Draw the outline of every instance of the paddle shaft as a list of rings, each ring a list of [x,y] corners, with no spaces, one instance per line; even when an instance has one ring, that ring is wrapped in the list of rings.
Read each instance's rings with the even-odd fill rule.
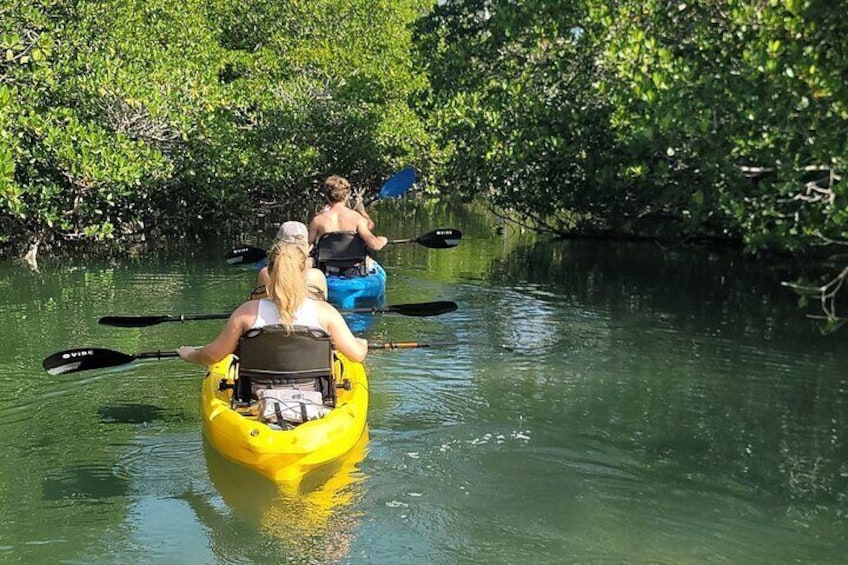
[[[447,347],[459,345],[459,342],[388,342],[382,343],[369,343],[367,347],[371,350],[391,350],[400,349],[423,348],[427,348],[447,346]]]
[[[55,376],[96,369],[102,369],[126,365],[138,360],[149,359],[166,359],[180,357],[176,351],[154,351],[142,352],[131,355],[112,350],[100,348],[79,348],[77,349],[58,352],[44,359],[42,366],[48,374]],[[430,348],[440,346],[454,346],[459,344],[455,342],[432,342],[428,343],[410,342],[386,342],[382,343],[370,343],[367,347],[371,350],[389,350],[419,348]]]
[[[109,316],[101,317],[98,322],[99,324],[119,327],[146,327],[168,322],[183,322],[197,320],[227,319],[230,313],[217,313],[215,314],[183,315],[175,316],[170,315],[152,316]]]
[[[458,245],[462,236],[461,231],[450,228],[442,228],[427,233],[415,238],[388,240],[387,244],[417,243],[425,247],[435,249],[442,249],[454,247]],[[267,254],[263,249],[251,246],[232,249],[224,258],[230,265],[236,265],[250,263],[254,263],[266,258]]]
[[[456,303],[451,301],[437,301],[435,302],[402,304],[385,306],[362,307],[340,310],[342,314],[353,313],[376,314],[385,313],[396,313],[402,315],[416,317],[435,316],[455,311],[458,307]],[[100,324],[118,327],[133,328],[147,327],[168,322],[183,322],[195,320],[210,320],[229,319],[230,313],[216,313],[214,314],[182,315],[176,316],[167,315],[157,316],[106,316],[99,319]]]
[[[180,355],[175,351],[151,351],[149,352],[143,352],[132,355],[136,360],[145,359],[159,359],[176,358]]]

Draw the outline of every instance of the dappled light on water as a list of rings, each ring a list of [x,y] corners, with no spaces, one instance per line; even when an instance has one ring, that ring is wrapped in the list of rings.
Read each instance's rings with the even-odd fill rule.
[[[255,272],[213,261],[229,247],[163,261],[68,264],[33,276],[6,264],[0,315],[6,334],[0,370],[0,434],[7,480],[0,488],[0,521],[7,525],[0,553],[5,561],[143,562],[492,563],[633,562],[842,562],[845,553],[848,354],[837,336],[821,338],[763,265],[729,253],[665,250],[652,246],[566,242],[535,242],[510,229],[498,236],[487,219],[436,210],[378,218],[383,233],[398,238],[453,224],[464,230],[462,245],[444,251],[397,245],[379,256],[387,271],[386,305],[455,300],[459,309],[436,317],[370,314],[359,332],[373,342],[413,341],[433,347],[370,352],[365,364],[371,385],[368,440],[346,458],[313,474],[294,489],[272,484],[208,449],[201,434],[199,396],[202,369],[176,360],[135,362],[115,368],[51,376],[40,368],[43,357],[71,347],[102,346],[131,354],[209,342],[221,328],[223,320],[163,324],[147,328],[115,328],[96,324],[105,315],[172,315],[223,312],[242,301],[255,282]]]

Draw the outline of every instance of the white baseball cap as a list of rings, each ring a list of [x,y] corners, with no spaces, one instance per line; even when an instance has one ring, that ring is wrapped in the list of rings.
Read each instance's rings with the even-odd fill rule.
[[[305,224],[295,221],[286,221],[281,226],[278,231],[275,239],[289,244],[307,244],[308,240],[308,230]]]

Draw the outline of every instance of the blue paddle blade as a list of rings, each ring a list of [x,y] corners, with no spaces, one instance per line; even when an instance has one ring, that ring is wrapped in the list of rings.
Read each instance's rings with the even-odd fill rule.
[[[410,167],[406,167],[394,175],[383,184],[379,193],[379,198],[390,198],[397,197],[408,191],[417,180],[417,174],[414,168]]]

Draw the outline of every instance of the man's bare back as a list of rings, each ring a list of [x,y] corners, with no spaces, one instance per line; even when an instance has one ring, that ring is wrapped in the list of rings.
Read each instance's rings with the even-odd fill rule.
[[[335,232],[354,232],[363,240],[368,249],[375,251],[382,249],[387,243],[387,239],[383,236],[375,236],[371,230],[373,224],[365,213],[361,213],[348,207],[348,203],[351,196],[351,190],[349,182],[342,177],[334,175],[324,181],[325,193],[329,204],[310,221],[308,238],[310,243],[317,247],[318,242],[325,234]],[[366,262],[370,262],[370,257]]]
[[[345,203],[339,202],[325,208],[312,219],[309,228],[309,242],[315,244],[324,234],[334,232],[355,232],[362,238],[369,249],[376,251],[382,249],[388,240],[382,236],[375,236],[369,228],[367,219],[355,211],[348,208]]]

